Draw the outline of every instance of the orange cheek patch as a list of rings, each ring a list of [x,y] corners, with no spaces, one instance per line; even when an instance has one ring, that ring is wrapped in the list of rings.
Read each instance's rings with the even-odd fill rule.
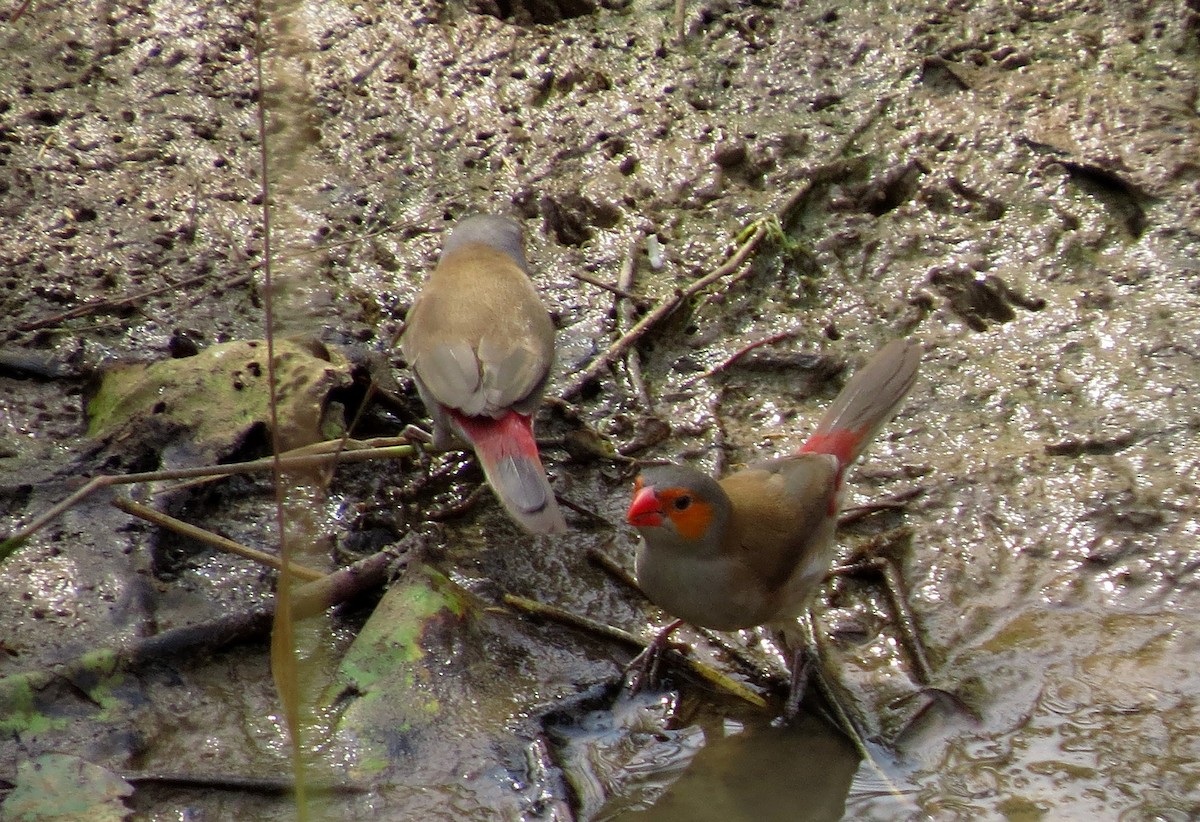
[[[698,540],[706,534],[713,520],[713,511],[709,503],[693,499],[692,505],[683,510],[675,509],[673,503],[676,498],[685,494],[679,492],[665,491],[660,494],[664,512],[673,523],[678,533],[687,540]]]

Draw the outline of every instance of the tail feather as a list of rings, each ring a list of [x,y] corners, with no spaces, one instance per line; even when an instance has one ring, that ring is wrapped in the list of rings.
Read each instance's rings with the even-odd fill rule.
[[[915,381],[921,356],[920,346],[913,340],[906,338],[893,341],[880,350],[867,365],[854,374],[827,410],[813,433],[800,449],[800,453],[825,453],[835,455],[843,468],[857,459],[884,425],[893,417]]]
[[[452,412],[452,417],[463,435],[472,445],[489,484],[511,517],[526,529],[534,533],[565,533],[567,528],[542,464],[532,432],[530,417],[514,411],[510,411],[498,419],[483,417],[468,417]]]

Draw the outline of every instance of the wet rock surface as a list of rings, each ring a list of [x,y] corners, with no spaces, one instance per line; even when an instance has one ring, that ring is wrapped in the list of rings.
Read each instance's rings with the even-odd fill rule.
[[[393,338],[449,223],[473,210],[503,211],[522,219],[538,284],[557,321],[562,358],[549,393],[561,390],[645,312],[723,262],[747,224],[774,214],[779,228],[740,271],[691,300],[636,344],[641,384],[620,361],[541,422],[553,484],[578,509],[570,538],[541,543],[516,532],[459,456],[343,468],[331,485],[294,489],[290,511],[325,565],[420,529],[428,538],[419,556],[484,605],[479,620],[437,621],[411,687],[458,715],[447,734],[394,734],[389,769],[366,772],[346,725],[315,723],[312,758],[319,773],[381,782],[367,796],[321,800],[362,815],[491,818],[498,807],[529,818],[632,814],[665,794],[657,818],[696,818],[693,787],[736,772],[746,818],[773,818],[779,797],[812,783],[744,765],[796,741],[696,686],[631,709],[610,695],[627,650],[569,629],[497,612],[503,591],[538,598],[635,631],[662,618],[585,560],[591,546],[630,560],[634,536],[621,526],[630,472],[596,443],[645,458],[682,457],[713,469],[789,451],[868,352],[900,333],[918,336],[927,350],[922,382],[850,479],[857,503],[919,490],[904,509],[864,519],[842,535],[847,556],[904,526],[897,557],[934,672],[931,691],[918,682],[876,587],[853,577],[831,582],[817,605],[828,669],[863,717],[876,761],[819,803],[783,803],[807,818],[1187,818],[1197,813],[1195,627],[1200,299],[1200,13],[1189,4],[915,4],[689,3],[566,2],[289,5],[265,16],[264,90],[257,87],[253,9],[230,6],[34,4],[0,30],[0,310],[8,319],[0,352],[0,517],[10,532],[78,488],[81,477],[155,469],[180,432],[143,429],[123,447],[85,437],[86,379],[116,360],[149,361],[263,335],[264,250],[259,109],[265,110],[275,330],[391,358],[402,398],[366,421],[378,433],[420,419]],[[55,520],[0,566],[1,677],[12,700],[22,676],[171,627],[269,603],[272,575],[133,522],[100,495]],[[249,644],[122,679],[45,684],[8,716],[6,762],[64,750],[110,769],[277,774],[289,767],[264,644]],[[266,479],[242,479],[170,496],[172,512],[261,548],[275,544],[273,499]],[[139,790],[133,801],[147,815],[194,807],[217,816],[292,817],[287,801],[235,792]],[[319,683],[363,627],[371,604],[330,616],[301,635],[302,659]],[[521,673],[503,688],[490,649]]]

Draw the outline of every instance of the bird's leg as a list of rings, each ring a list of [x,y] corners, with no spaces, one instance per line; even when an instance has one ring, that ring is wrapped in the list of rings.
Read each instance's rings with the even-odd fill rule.
[[[824,674],[819,647],[815,631],[815,619],[810,611],[798,620],[802,633],[797,642],[786,632],[776,629],[775,634],[776,641],[792,663],[790,690],[779,721],[786,724],[791,722],[798,713],[810,681],[815,685],[832,716],[827,716],[831,723],[849,738],[861,755],[868,756],[865,739],[860,727]]]
[[[794,636],[793,625],[775,627],[771,631],[772,637],[788,665],[789,677],[789,685],[780,720],[785,724],[791,723],[799,713],[810,678],[820,676],[820,657],[812,624],[812,618],[809,613],[799,618],[801,633],[799,637]]]
[[[805,644],[794,651],[790,663],[790,678],[788,695],[783,707],[782,718],[785,723],[789,723],[794,720],[799,711],[813,667],[814,660]]]
[[[670,646],[669,642],[671,634],[684,624],[683,620],[674,620],[656,634],[653,640],[626,666],[623,677],[626,681],[630,694],[637,694],[644,685],[656,681],[663,654]]]

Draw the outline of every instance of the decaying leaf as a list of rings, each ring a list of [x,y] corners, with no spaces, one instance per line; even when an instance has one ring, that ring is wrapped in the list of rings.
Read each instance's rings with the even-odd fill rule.
[[[254,425],[270,426],[269,395],[266,341],[252,340],[215,345],[192,357],[166,360],[147,364],[118,364],[106,371],[87,404],[90,436],[102,439],[124,438],[150,427],[172,426],[190,436],[193,448],[203,454],[221,456],[234,449]],[[336,350],[304,341],[285,339],[275,341],[275,371],[278,382],[277,405],[281,450],[288,450],[340,435],[344,424],[329,399],[331,391],[351,383],[350,362]]]
[[[74,756],[58,754],[46,754],[19,764],[15,786],[0,808],[0,817],[11,822],[22,820],[55,820],[59,822],[121,822],[131,813],[122,800],[134,791],[130,784],[108,770]]]

